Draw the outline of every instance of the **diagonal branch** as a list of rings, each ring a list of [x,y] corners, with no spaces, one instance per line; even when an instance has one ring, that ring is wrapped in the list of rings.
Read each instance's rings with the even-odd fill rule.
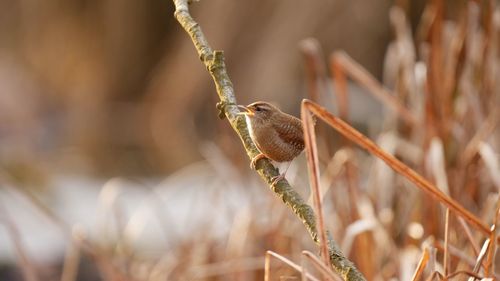
[[[191,38],[201,60],[207,69],[214,81],[220,101],[218,107],[228,120],[235,131],[241,139],[246,152],[251,159],[255,157],[259,152],[249,136],[248,130],[243,116],[237,115],[238,111],[233,87],[225,67],[223,51],[213,51],[209,45],[198,23],[194,21],[189,12],[188,4],[188,0],[173,0],[176,9],[175,16],[178,21]],[[282,180],[272,186],[272,178],[279,175],[278,169],[272,165],[268,159],[263,159],[258,162],[257,169],[258,174],[263,178],[273,191],[294,213],[303,223],[315,243],[319,244],[315,215],[313,210],[304,200],[290,185],[286,180]],[[350,261],[345,258],[333,241],[331,239],[329,245],[330,259],[336,270],[342,275],[345,280],[365,280],[361,273],[356,269]]]

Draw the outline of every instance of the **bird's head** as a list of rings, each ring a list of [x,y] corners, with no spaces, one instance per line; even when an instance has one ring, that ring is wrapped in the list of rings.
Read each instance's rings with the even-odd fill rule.
[[[276,107],[266,102],[259,101],[250,104],[246,106],[238,105],[238,107],[244,111],[239,113],[250,118],[251,119],[259,119],[262,121],[268,120],[272,118],[274,114],[279,114],[280,110]]]

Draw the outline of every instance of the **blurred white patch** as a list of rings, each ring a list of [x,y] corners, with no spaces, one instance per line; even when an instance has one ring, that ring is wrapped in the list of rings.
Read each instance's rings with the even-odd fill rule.
[[[427,166],[429,169],[429,173],[433,175],[436,181],[437,187],[443,192],[449,196],[449,190],[444,160],[444,150],[442,142],[438,137],[434,137],[431,141],[427,159]]]
[[[411,222],[407,227],[407,234],[413,239],[418,240],[422,238],[424,234],[424,229],[422,225],[420,223],[416,222]]]
[[[485,163],[485,167],[486,166],[495,185],[499,191],[500,193],[500,171],[498,157],[497,155],[491,146],[483,142],[482,141],[479,145],[479,153]]]

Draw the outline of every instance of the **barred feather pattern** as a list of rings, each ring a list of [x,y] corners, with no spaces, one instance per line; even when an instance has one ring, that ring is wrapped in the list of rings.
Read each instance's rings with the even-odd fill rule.
[[[269,118],[247,117],[247,123],[250,129],[250,135],[259,150],[268,158],[277,162],[284,162],[291,161],[301,153],[304,148],[304,144],[302,124],[300,119],[288,114],[282,112],[277,109]]]

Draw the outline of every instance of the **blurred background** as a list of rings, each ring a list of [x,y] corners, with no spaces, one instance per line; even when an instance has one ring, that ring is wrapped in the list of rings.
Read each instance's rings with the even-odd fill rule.
[[[0,5],[0,219],[0,280],[262,280],[264,251],[271,250],[298,257],[303,249],[316,250],[302,226],[248,167],[249,162],[239,140],[226,121],[218,119],[215,105],[218,100],[212,80],[198,58],[192,43],[173,17],[174,8],[171,1],[1,0]],[[433,45],[419,47],[428,37],[417,38],[422,15],[429,5],[440,7],[443,20],[458,27],[474,2],[481,12],[475,28],[489,31],[484,37],[496,40],[497,29],[488,29],[488,14],[498,8],[490,1],[331,0],[327,1],[253,1],[203,0],[192,6],[191,11],[214,49],[224,50],[228,69],[239,103],[245,104],[258,100],[270,101],[298,117],[300,101],[308,96],[304,57],[299,47],[302,40],[312,37],[319,41],[325,63],[333,50],[343,50],[376,78],[392,89],[404,89],[397,81],[400,73],[392,68],[388,48],[396,37],[390,14],[391,7],[399,7],[405,14],[413,60],[426,62],[426,53]],[[410,142],[420,133],[387,125],[384,106],[355,83],[349,82],[352,99],[349,106],[351,123],[374,139],[393,129]],[[400,244],[418,246],[426,234],[440,234],[439,230],[412,223],[412,236],[401,234],[411,224],[408,219],[403,225],[394,224],[388,235]],[[405,279],[396,262],[379,261],[370,266],[366,259],[363,270],[371,280]],[[301,193],[308,196],[306,168],[302,156],[291,168],[290,177]],[[492,180],[483,180],[479,194],[474,191],[466,201],[479,212],[494,185]],[[395,215],[386,208],[400,208],[393,197],[381,199],[371,193],[376,215],[386,219]],[[362,191],[374,171],[360,163],[359,175]],[[336,238],[345,237],[346,227],[357,218],[352,217],[333,228]],[[497,100],[489,94],[481,116],[487,119]],[[459,129],[464,144],[473,138],[476,126]],[[322,104],[337,113],[334,96],[322,95]],[[389,177],[395,186],[406,186],[407,195],[416,195],[408,183]],[[473,175],[484,175],[488,169],[475,159]],[[332,152],[342,147],[337,135],[332,140]],[[416,146],[426,152],[430,142],[416,142]],[[490,145],[498,152],[498,130]],[[285,269],[276,269],[275,276],[289,276]],[[425,171],[425,161],[416,160],[415,166]],[[446,174],[450,177],[461,170],[456,169]],[[323,157],[326,164],[334,152]],[[406,218],[417,219],[408,211]]]
[[[10,170],[23,170],[43,174],[52,170],[81,173],[99,176],[130,175],[164,175],[202,158],[199,149],[200,143],[227,141],[232,155],[244,155],[226,123],[219,121],[214,109],[217,98],[212,82],[196,55],[194,48],[173,17],[173,4],[169,1],[123,1],[119,3],[107,1],[6,1],[1,2],[0,50],[2,166]],[[234,1],[212,0],[196,4],[193,11],[214,48],[225,50],[229,70],[240,102],[246,104],[256,100],[268,100],[278,103],[284,110],[297,114],[300,100],[306,96],[304,84],[302,60],[298,47],[299,40],[309,37],[317,38],[325,50],[343,49],[380,79],[385,50],[391,36],[388,14],[392,1],[329,1],[312,4],[301,1]],[[412,13],[419,14],[425,1],[412,1],[406,5]]]

